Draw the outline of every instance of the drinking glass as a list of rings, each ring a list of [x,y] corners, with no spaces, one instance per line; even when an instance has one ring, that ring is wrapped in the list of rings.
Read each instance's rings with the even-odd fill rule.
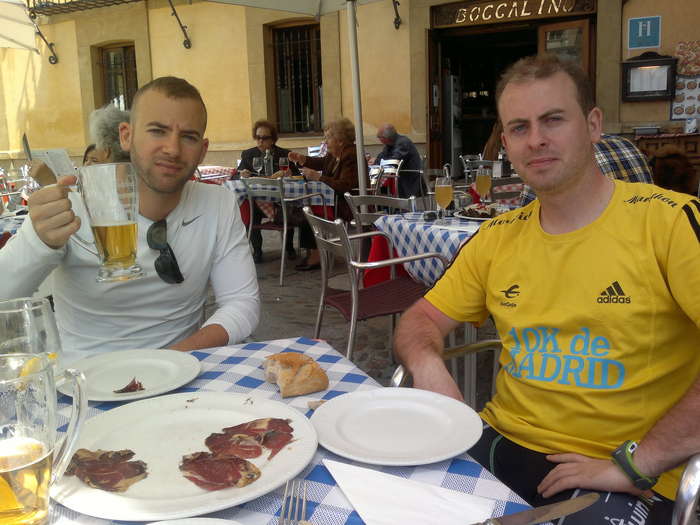
[[[257,172],[259,177],[262,176],[262,172],[264,168],[264,164],[263,159],[262,157],[254,157],[252,162],[252,166],[255,171]]]
[[[477,169],[476,180],[476,191],[479,195],[483,203],[487,204],[491,202],[490,198],[490,194],[492,183],[492,163],[487,165],[482,165]]]
[[[137,177],[133,166],[129,163],[113,163],[111,164],[97,164],[80,168],[78,178],[78,186],[89,215],[90,224],[95,240],[101,265],[98,271],[97,282],[122,281],[141,277],[145,274],[136,261],[138,200]]]
[[[438,208],[438,212],[439,216],[438,221],[442,223],[447,208],[453,200],[453,192],[452,181],[450,177],[444,176],[446,177],[437,177],[435,184],[435,198]]]
[[[60,369],[62,356],[61,344],[53,312],[49,301],[45,298],[20,298],[0,302],[0,355],[16,353],[42,353],[46,355],[56,371]]]
[[[52,368],[46,355],[34,353],[0,354],[0,523],[16,525],[43,525],[49,521],[49,486],[62,476],[73,454],[79,432],[87,411],[87,400],[84,395],[84,375],[76,370],[67,370],[59,377],[58,382],[68,381],[72,382],[73,407],[65,439],[61,441],[57,440],[57,418],[56,385]]]
[[[287,172],[289,168],[289,161],[287,158],[281,157],[283,158],[279,158],[279,169],[283,172],[283,176],[287,176]]]

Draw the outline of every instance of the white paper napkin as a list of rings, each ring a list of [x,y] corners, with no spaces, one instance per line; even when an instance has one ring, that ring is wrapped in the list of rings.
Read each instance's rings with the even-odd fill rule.
[[[439,523],[443,525],[462,525],[481,522],[491,517],[495,507],[495,500],[467,494],[424,483],[402,478],[373,470],[325,459],[323,463],[328,469],[347,498],[367,525],[424,525],[428,523]]]

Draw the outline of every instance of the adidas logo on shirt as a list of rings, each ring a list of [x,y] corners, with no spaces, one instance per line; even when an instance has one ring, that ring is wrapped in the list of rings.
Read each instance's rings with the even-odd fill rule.
[[[601,292],[597,299],[597,303],[631,303],[631,298],[625,294],[623,290],[618,281],[614,281],[611,285]]]

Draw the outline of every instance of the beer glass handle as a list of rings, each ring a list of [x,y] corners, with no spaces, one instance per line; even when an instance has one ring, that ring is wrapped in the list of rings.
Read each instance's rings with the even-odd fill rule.
[[[65,437],[62,441],[58,450],[54,455],[51,484],[59,480],[65,471],[73,455],[79,434],[81,428],[87,414],[87,398],[85,395],[85,377],[83,373],[74,369],[67,369],[63,372],[63,376],[59,378],[59,382],[72,381],[73,385],[72,396],[73,401],[71,415]]]

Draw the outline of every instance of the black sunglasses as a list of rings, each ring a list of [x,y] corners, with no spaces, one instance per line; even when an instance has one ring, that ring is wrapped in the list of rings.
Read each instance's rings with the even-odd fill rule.
[[[269,140],[273,138],[273,137],[268,135],[264,136],[257,135],[256,134],[254,138],[257,140]]]
[[[167,224],[165,219],[152,223],[147,232],[147,242],[150,249],[157,250],[161,253],[155,261],[155,269],[159,277],[165,282],[169,284],[180,283],[184,281],[184,277],[182,275],[174,253],[167,241]]]

